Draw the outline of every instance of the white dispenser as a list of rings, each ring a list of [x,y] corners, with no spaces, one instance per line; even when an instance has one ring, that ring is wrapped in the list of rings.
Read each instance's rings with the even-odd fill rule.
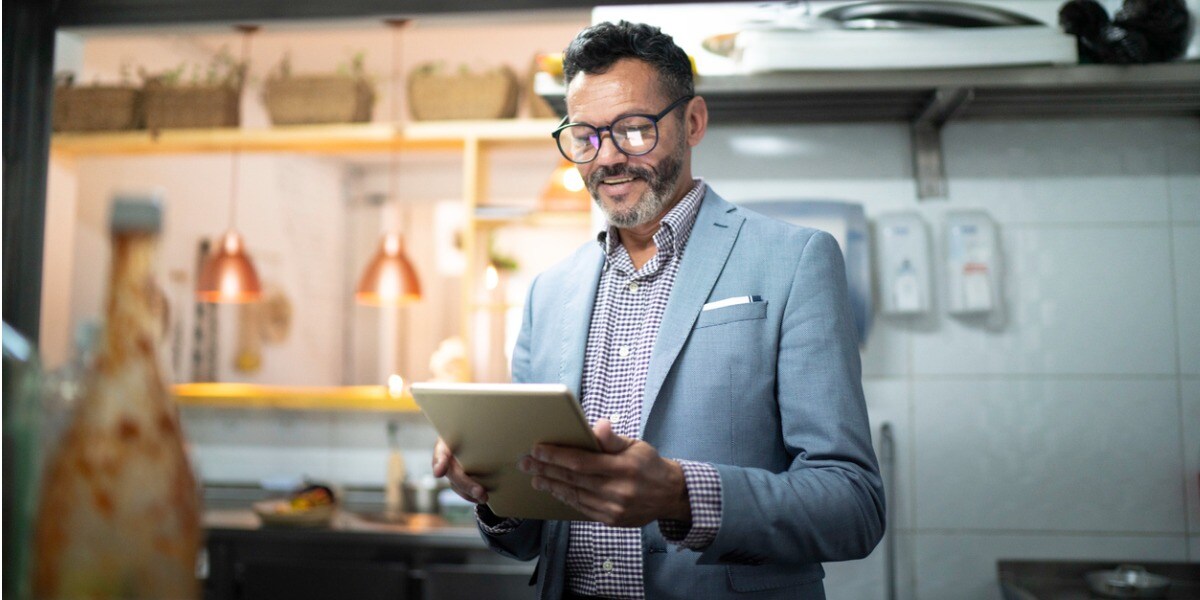
[[[990,217],[983,211],[959,211],[947,213],[945,222],[946,282],[948,313],[959,315],[980,315],[999,310],[1001,303],[1001,266],[997,227]]]
[[[911,316],[929,313],[932,306],[931,279],[931,267],[928,232],[924,222],[918,214],[910,212],[880,215],[877,219],[876,263],[880,285],[881,312],[886,315]]]

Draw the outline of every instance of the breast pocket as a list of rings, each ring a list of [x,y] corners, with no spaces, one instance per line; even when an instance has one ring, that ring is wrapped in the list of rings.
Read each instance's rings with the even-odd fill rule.
[[[742,321],[767,318],[767,300],[732,305],[701,312],[693,329],[698,329]]]

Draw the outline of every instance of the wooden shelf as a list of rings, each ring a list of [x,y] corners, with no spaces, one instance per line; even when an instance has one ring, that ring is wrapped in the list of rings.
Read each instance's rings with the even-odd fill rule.
[[[52,137],[51,152],[61,156],[165,154],[243,151],[248,152],[276,152],[329,153],[401,150],[444,150],[461,151],[467,143],[500,144],[544,141],[549,146],[553,144],[550,134],[558,121],[541,119],[417,122],[404,124],[390,123],[373,123],[277,127],[258,129],[225,128],[91,133],[58,133]]]
[[[274,386],[234,383],[187,383],[173,386],[172,392],[178,404],[185,406],[201,406],[225,408],[257,409],[316,410],[340,410],[394,412],[419,412],[419,409],[408,392],[399,397],[390,395],[386,386],[305,387],[301,386]]]

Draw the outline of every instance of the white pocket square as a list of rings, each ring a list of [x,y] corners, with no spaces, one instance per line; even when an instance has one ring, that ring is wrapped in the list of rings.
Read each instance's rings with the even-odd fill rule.
[[[710,302],[703,305],[702,311],[707,311],[735,305],[758,302],[762,302],[761,296],[755,295],[751,296],[740,296],[732,297],[721,300]]]

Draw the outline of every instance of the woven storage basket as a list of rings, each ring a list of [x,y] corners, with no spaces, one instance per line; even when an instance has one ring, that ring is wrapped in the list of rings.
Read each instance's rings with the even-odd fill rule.
[[[410,108],[414,118],[420,120],[471,119],[494,119],[515,117],[517,109],[518,85],[516,76],[510,68],[502,66],[485,73],[440,73],[437,68],[427,65],[417,69],[409,76],[408,87]]]
[[[240,123],[240,87],[220,85],[169,86],[147,81],[144,91],[145,126],[149,129],[184,128],[237,127]]]
[[[364,79],[333,75],[323,76],[300,76],[269,79],[266,83],[263,98],[272,123],[277,125],[364,122],[370,121],[375,98],[373,87]]]
[[[140,107],[141,93],[139,89],[127,86],[88,86],[84,87],[58,86],[55,91],[53,110],[53,131],[74,132],[132,130],[141,127],[141,112]]]

